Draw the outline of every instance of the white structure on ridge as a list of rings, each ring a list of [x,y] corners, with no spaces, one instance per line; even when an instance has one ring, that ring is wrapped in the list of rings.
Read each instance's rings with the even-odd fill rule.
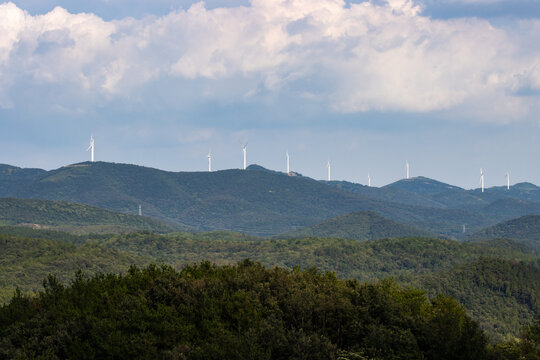
[[[207,153],[208,165],[208,172],[211,172],[212,171],[211,162],[212,158],[211,154],[211,150],[210,149],[208,155]]]
[[[406,179],[409,179],[410,177],[410,166],[408,161],[406,161]]]
[[[480,169],[480,177],[481,191],[483,194],[484,190],[485,183],[484,180],[484,173],[482,169]]]
[[[506,174],[507,186],[507,190],[510,190],[510,176],[508,171]]]
[[[371,187],[371,178],[369,172],[368,175],[368,187]]]
[[[247,143],[243,145],[242,144],[243,160],[243,169],[246,170],[247,166]]]
[[[94,140],[93,135],[91,135],[90,142],[90,144],[86,151],[91,151],[91,162],[94,162]]]
[[[143,206],[139,205],[138,215],[141,216],[142,216],[142,207]]]
[[[286,153],[286,173],[289,174],[290,174],[290,157],[288,151]]]
[[[331,181],[331,165],[329,159],[327,163],[328,177],[328,181]]]

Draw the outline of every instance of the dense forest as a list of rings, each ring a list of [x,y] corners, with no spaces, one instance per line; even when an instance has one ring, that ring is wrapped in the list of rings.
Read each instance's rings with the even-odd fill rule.
[[[488,359],[487,337],[454,299],[440,296],[430,301],[419,290],[399,288],[394,282],[386,281],[370,284],[340,280],[330,273],[321,273],[311,270],[265,269],[261,264],[245,261],[237,265],[218,267],[207,262],[176,271],[172,268],[151,266],[141,270],[132,266],[126,275],[103,274],[87,278],[79,272],[68,287],[63,285],[52,275],[44,283],[45,290],[33,299],[17,293],[10,303],[0,308],[0,354],[1,358],[125,359],[352,359]]]
[[[485,239],[502,238],[511,239],[524,244],[536,250],[540,251],[540,215],[527,215],[518,218],[503,222],[481,230],[470,235],[467,240],[472,241]]]
[[[522,339],[489,346],[488,339],[478,325],[454,299],[440,295],[429,300],[422,291],[401,287],[389,280],[362,284],[355,280],[340,280],[334,274],[308,270],[275,268],[267,269],[260,264],[246,260],[235,265],[218,266],[205,262],[185,267],[179,272],[168,266],[131,267],[125,275],[101,274],[88,277],[79,271],[67,286],[51,275],[44,282],[44,289],[35,297],[29,297],[17,292],[10,302],[0,308],[0,358],[9,359],[59,358],[64,359],[347,359],[446,359],[450,360],[491,359],[537,359],[540,355],[540,322],[531,323],[524,331]]]
[[[480,211],[470,211],[470,208],[433,207],[430,201],[414,205],[399,203],[400,197],[381,199],[373,196],[340,189],[307,177],[290,176],[251,165],[247,170],[227,170],[211,172],[169,172],[135,165],[100,162],[91,163],[86,162],[67,166],[52,171],[32,172],[10,167],[4,172],[0,166],[0,197],[34,198],[75,202],[126,213],[134,213],[141,203],[146,215],[177,226],[185,225],[201,231],[220,230],[226,229],[261,236],[273,236],[314,224],[329,218],[349,213],[370,210],[396,222],[416,227],[432,233],[458,237],[462,235],[462,225],[466,224],[470,230],[479,229],[510,218],[502,213],[486,216]]]
[[[81,234],[98,233],[132,232],[144,230],[165,233],[180,229],[164,224],[164,223],[148,217],[125,214],[102,209],[91,206],[61,201],[7,198],[0,198],[0,225],[15,225],[72,232]]]
[[[493,279],[519,277],[522,267],[529,267],[531,275],[537,274],[540,265],[538,256],[533,250],[508,240],[499,240],[470,243],[461,243],[449,240],[413,238],[366,241],[320,238],[292,239],[263,239],[232,232],[184,233],[161,235],[145,232],[128,234],[79,236],[65,233],[12,227],[0,228],[0,249],[3,255],[0,265],[0,303],[9,299],[17,285],[24,294],[33,294],[42,288],[42,279],[49,273],[55,274],[62,283],[66,282],[79,267],[87,273],[125,271],[131,263],[142,266],[155,262],[167,264],[179,269],[190,263],[208,260],[218,264],[231,264],[250,258],[268,267],[299,268],[303,269],[316,268],[322,271],[330,271],[343,278],[352,278],[362,281],[374,281],[378,279],[393,278],[400,284],[424,288],[431,297],[441,294],[453,296],[464,305],[471,316],[480,323],[493,341],[519,335],[520,329],[539,313],[535,302],[523,302],[523,293],[537,300],[540,296],[537,279],[533,276],[525,277],[515,284],[512,291],[500,291],[492,287]],[[493,265],[479,269],[470,267],[478,263],[482,264],[491,259],[502,259]],[[480,275],[489,281],[483,282],[475,281]],[[496,301],[482,301],[496,295]],[[508,266],[508,262],[515,263],[519,266]],[[21,229],[28,236],[21,237]]]
[[[406,237],[434,237],[434,235],[426,231],[411,226],[400,224],[385,218],[372,211],[362,211],[338,216],[324,221],[311,226],[282,234],[276,237],[283,238],[322,237],[326,237],[361,240],[372,240],[385,238]]]

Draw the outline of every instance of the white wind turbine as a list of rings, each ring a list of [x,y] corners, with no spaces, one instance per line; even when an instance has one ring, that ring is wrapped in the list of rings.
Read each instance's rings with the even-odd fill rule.
[[[243,146],[242,144],[243,160],[243,169],[246,170],[247,166],[247,141]]]
[[[86,151],[91,151],[91,162],[94,162],[94,140],[93,135],[91,135],[90,142],[90,144]]]
[[[408,160],[406,162],[406,179],[409,179],[410,177],[410,166]]]
[[[368,175],[368,187],[371,187],[371,178],[369,172]]]
[[[484,173],[482,169],[480,169],[480,177],[481,191],[483,194],[484,190],[485,183],[484,180]]]
[[[286,166],[287,174],[290,174],[290,157],[288,151],[286,153]]]
[[[208,165],[208,172],[211,172],[212,170],[212,158],[211,151],[210,149],[208,155],[207,153]]]
[[[506,174],[507,186],[507,190],[510,190],[510,176],[508,171]]]
[[[328,181],[331,181],[331,165],[330,160],[328,160],[327,165],[328,174],[327,175],[328,177]]]

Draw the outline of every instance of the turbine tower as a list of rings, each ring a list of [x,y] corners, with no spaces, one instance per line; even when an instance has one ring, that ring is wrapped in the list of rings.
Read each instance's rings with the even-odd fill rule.
[[[328,160],[327,164],[328,176],[328,181],[331,181],[331,164],[329,160]]]
[[[406,161],[406,179],[409,179],[410,177],[410,166],[408,161]]]
[[[485,183],[484,180],[484,173],[482,169],[480,169],[480,177],[481,191],[483,194],[484,190]]]
[[[507,185],[507,189],[509,192],[510,188],[510,176],[508,171],[506,174]]]
[[[90,144],[86,151],[91,151],[91,162],[94,162],[94,140],[93,135],[91,135],[90,142]]]
[[[368,175],[368,187],[371,187],[371,178],[369,172]]]
[[[290,157],[288,151],[286,153],[286,164],[287,174],[290,174]]]
[[[247,166],[247,144],[246,142],[243,146],[242,144],[243,160],[243,169],[246,170]]]
[[[142,216],[142,207],[143,206],[139,205],[138,214],[140,216]]]
[[[212,171],[211,162],[212,160],[211,151],[210,149],[208,155],[207,153],[208,165],[208,172],[211,172]]]

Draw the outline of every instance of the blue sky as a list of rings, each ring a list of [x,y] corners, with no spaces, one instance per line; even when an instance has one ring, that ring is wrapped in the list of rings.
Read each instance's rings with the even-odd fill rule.
[[[346,2],[338,0],[271,0],[194,2],[185,0],[130,1],[126,0],[67,1],[23,0],[0,4],[0,163],[49,169],[88,159],[86,149],[91,132],[95,135],[97,160],[132,163],[177,171],[205,171],[207,150],[212,149],[214,169],[241,167],[241,143],[248,142],[248,161],[278,170],[285,168],[285,150],[290,152],[292,169],[315,178],[325,178],[327,160],[331,159],[334,178],[366,183],[368,171],[377,187],[404,177],[406,159],[411,163],[411,174],[427,176],[468,188],[478,187],[480,167],[485,170],[487,186],[504,184],[506,171],[510,171],[512,182],[528,181],[540,184],[540,166],[535,165],[539,147],[540,84],[540,2],[528,0],[387,0]]]

